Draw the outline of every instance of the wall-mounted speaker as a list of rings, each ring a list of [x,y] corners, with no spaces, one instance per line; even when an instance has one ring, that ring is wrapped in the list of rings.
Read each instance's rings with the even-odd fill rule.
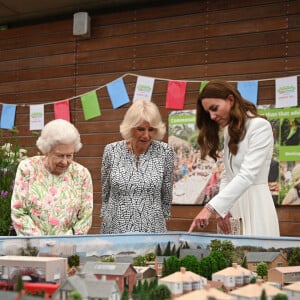
[[[73,35],[75,36],[90,37],[90,17],[87,12],[78,12],[73,15]]]

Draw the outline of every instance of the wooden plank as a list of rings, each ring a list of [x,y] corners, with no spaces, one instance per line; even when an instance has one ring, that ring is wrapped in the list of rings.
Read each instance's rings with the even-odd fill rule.
[[[59,66],[74,65],[75,60],[74,53],[72,52],[70,53],[47,56],[34,58],[30,58],[13,60],[4,61],[0,62],[0,72],[14,70],[20,70],[24,69],[28,72],[30,72],[30,69],[42,68],[46,68],[52,66],[54,67]],[[31,71],[35,72],[35,70]]]
[[[67,42],[51,44],[48,45],[34,46],[29,45],[26,47],[14,49],[10,49],[6,50],[5,49],[1,49],[1,61],[20,59],[20,58],[24,59],[34,57],[39,57],[56,55],[61,54],[68,53],[72,52],[73,54],[75,50],[75,45],[73,41],[71,42]]]

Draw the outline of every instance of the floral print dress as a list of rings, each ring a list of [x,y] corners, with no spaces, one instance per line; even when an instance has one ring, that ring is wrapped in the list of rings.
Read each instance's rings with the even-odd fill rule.
[[[12,218],[13,224],[18,235],[60,235],[87,234],[92,222],[93,200],[93,191],[91,175],[87,169],[76,162],[72,162],[66,171],[60,175],[53,175],[46,169],[43,162],[44,156],[34,156],[21,162],[17,170],[11,204]]]

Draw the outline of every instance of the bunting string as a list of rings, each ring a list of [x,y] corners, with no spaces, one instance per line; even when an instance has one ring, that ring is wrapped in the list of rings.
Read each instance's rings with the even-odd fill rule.
[[[106,87],[114,110],[130,102],[124,81],[124,78],[129,76],[137,78],[134,95],[132,101],[143,99],[151,101],[155,81],[167,81],[166,100],[165,106],[167,109],[182,110],[184,107],[187,83],[199,83],[199,91],[200,93],[209,80],[177,80],[166,78],[160,78],[140,75],[133,73],[125,73],[124,75],[106,84],[79,95],[74,96],[68,99],[59,100],[43,103],[28,103],[16,104],[0,103],[2,106],[0,122],[0,128],[5,129],[12,129],[14,126],[17,106],[25,107],[29,105],[30,111],[30,130],[38,130],[43,128],[44,124],[44,107],[50,105],[54,105],[54,118],[61,118],[70,121],[70,101],[80,98],[82,106],[85,121],[102,115],[97,91]],[[288,77],[253,80],[227,81],[232,82],[237,82],[237,88],[242,97],[257,105],[258,89],[258,83],[264,81],[275,81],[275,107],[280,108],[298,106],[298,78],[300,74]]]
[[[148,78],[153,78],[154,80],[163,81],[174,81],[192,83],[200,83],[208,80],[190,80],[180,79],[180,80],[165,78],[146,76],[133,73],[126,73],[119,77],[120,78],[125,78],[129,76],[136,77],[142,76]],[[66,101],[66,99],[62,99],[64,100],[57,100],[43,103],[44,106],[51,105],[55,103],[57,103]],[[89,91],[90,92],[101,90],[109,85],[109,83],[110,83],[114,82],[112,81],[100,86],[93,90]],[[234,83],[241,82],[248,82],[255,81],[255,80],[228,80],[226,81]],[[256,80],[257,81],[259,82],[270,81],[274,81],[279,78],[268,78],[264,79],[260,79]],[[85,94],[89,92],[85,92],[85,93],[75,96],[68,98],[69,102],[75,99],[80,98]],[[38,104],[36,103],[27,103],[17,104],[18,103],[14,104],[17,106],[21,106],[23,107]],[[8,104],[9,103],[1,102],[0,101],[0,105]],[[292,76],[299,77],[300,77],[300,75],[294,75]]]

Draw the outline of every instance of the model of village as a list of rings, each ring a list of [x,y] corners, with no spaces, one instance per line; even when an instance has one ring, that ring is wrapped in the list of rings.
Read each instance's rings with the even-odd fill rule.
[[[76,245],[53,245],[50,252],[44,253],[28,242],[24,248],[7,247],[5,254],[0,256],[0,299],[6,300],[41,299],[66,300],[70,299],[79,300],[124,300],[128,299],[139,300],[152,300],[169,299],[186,300],[190,299],[225,300],[261,299],[276,300],[288,299],[293,300],[300,299],[300,247],[293,247],[282,249],[271,248],[267,249],[260,246],[241,246],[235,247],[230,240],[223,240],[213,239],[203,250],[201,247],[193,248],[185,241],[179,245],[168,241],[163,247],[158,243],[155,251],[141,255],[134,251],[120,252],[114,255],[92,256],[80,256],[76,250]]]

